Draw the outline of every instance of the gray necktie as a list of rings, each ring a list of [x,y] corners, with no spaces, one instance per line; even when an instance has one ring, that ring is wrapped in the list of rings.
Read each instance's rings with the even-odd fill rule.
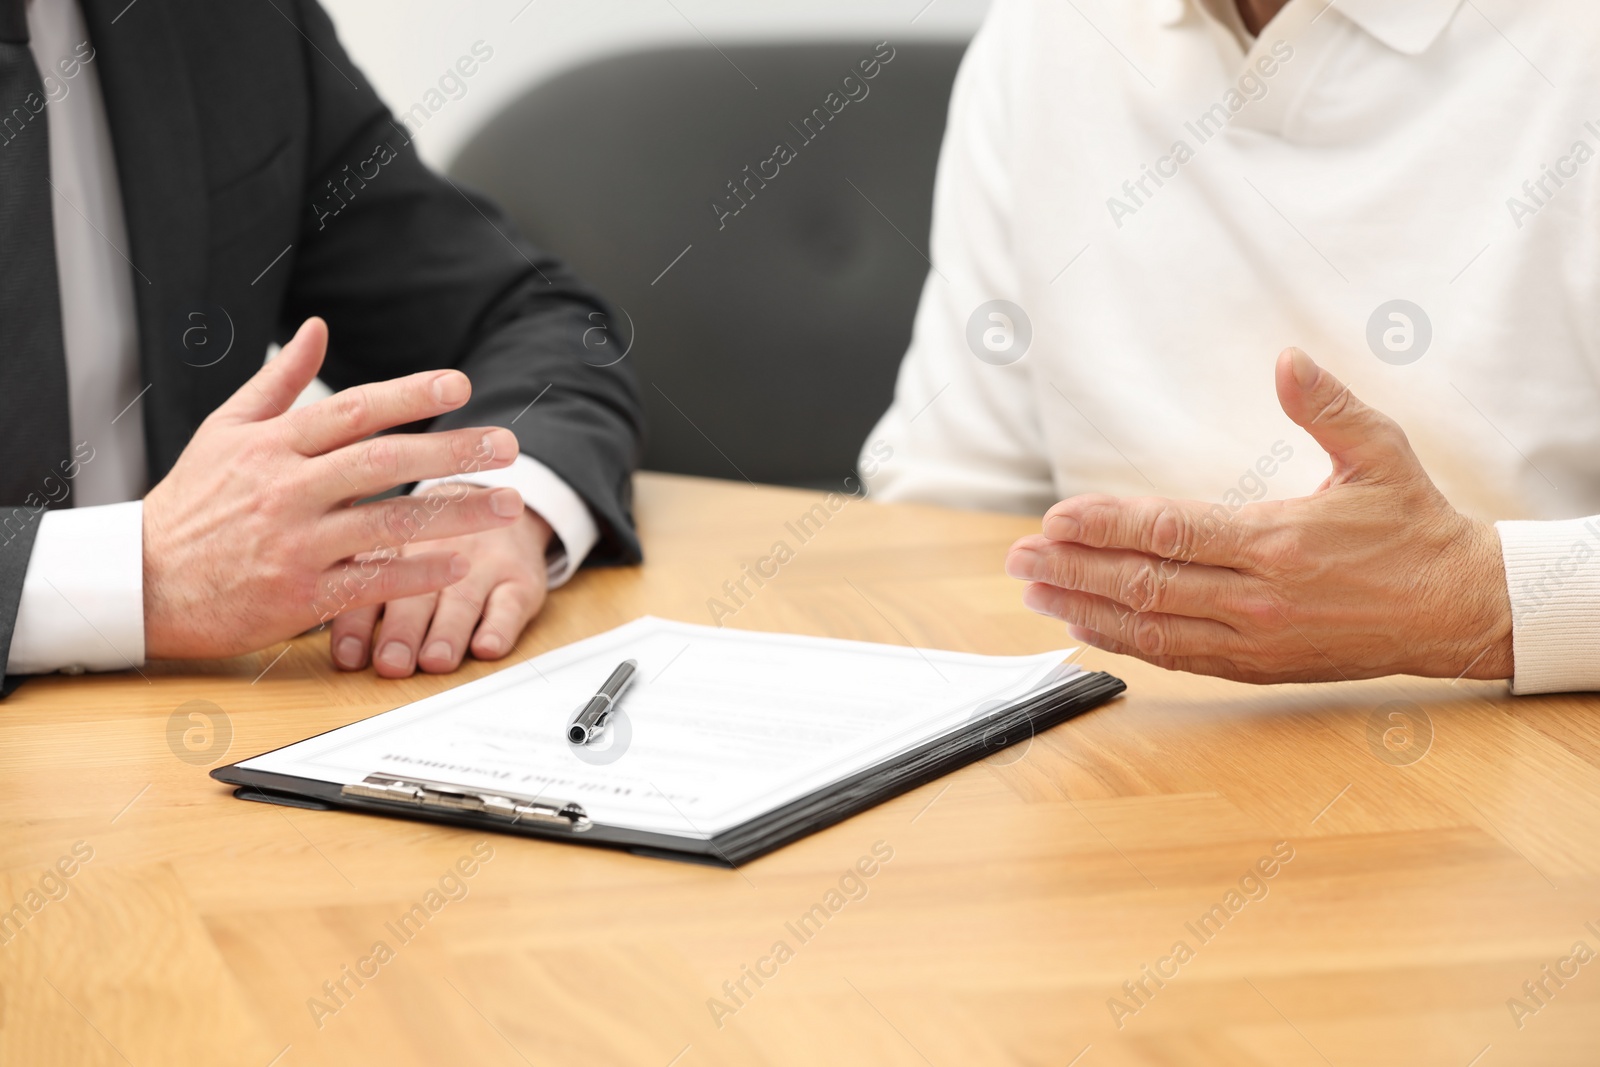
[[[24,0],[0,0],[0,506],[7,516],[14,507],[68,506],[70,487],[70,415],[52,215],[46,94],[29,47]]]

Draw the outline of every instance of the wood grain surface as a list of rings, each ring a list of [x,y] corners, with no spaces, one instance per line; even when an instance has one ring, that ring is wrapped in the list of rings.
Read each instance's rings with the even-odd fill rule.
[[[207,770],[489,674],[496,664],[396,682],[332,671],[321,634],[235,660],[30,682],[0,706],[0,1032],[0,1064],[51,1065],[702,1065],[1423,1065],[1600,1064],[1600,700],[1584,696],[1510,699],[1503,684],[1414,680],[1261,688],[1174,674],[1091,650],[1081,658],[1128,681],[1125,698],[735,871],[384,819],[239,802]],[[555,594],[508,664],[648,613],[690,621],[992,653],[1032,653],[1068,643],[1062,627],[1020,608],[1019,585],[1000,574],[1004,550],[1033,520],[872,502],[739,484],[644,474],[637,504],[649,560],[643,568],[586,571]],[[787,559],[736,603],[725,589],[781,543]]]

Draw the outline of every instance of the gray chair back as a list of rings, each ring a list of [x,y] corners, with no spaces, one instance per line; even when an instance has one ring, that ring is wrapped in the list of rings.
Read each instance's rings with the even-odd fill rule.
[[[639,378],[650,428],[645,467],[670,472],[837,488],[854,469],[858,449],[889,401],[924,276],[933,180],[951,84],[964,44],[900,44],[868,81],[858,64],[875,56],[873,43],[659,49],[607,58],[557,76],[511,103],[464,147],[450,169],[454,177],[491,195],[533,241],[561,256],[626,313],[616,329]]]

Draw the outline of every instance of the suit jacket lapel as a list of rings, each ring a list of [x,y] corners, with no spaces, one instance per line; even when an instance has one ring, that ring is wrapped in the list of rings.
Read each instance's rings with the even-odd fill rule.
[[[193,414],[193,382],[182,356],[186,312],[204,309],[206,294],[207,193],[198,116],[177,27],[166,0],[82,0],[108,115],[130,244],[129,256],[139,269],[133,279],[138,317],[142,371],[149,388],[142,401],[150,478],[156,481],[172,466],[199,417]]]

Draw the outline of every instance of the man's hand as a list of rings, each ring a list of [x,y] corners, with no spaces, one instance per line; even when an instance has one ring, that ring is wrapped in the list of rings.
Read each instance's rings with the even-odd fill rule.
[[[471,384],[458,370],[434,371],[357,387],[295,411],[289,407],[320,369],[328,338],[325,323],[313,317],[281,352],[203,422],[167,476],[145,497],[143,535],[146,653],[154,658],[218,657],[245,653],[298,634],[340,612],[436,592],[474,570],[457,539],[490,529],[505,534],[526,512],[519,494],[510,489],[479,489],[456,485],[432,498],[403,497],[355,506],[355,502],[412,481],[508,466],[519,452],[515,436],[506,429],[482,428],[370,437],[378,431],[438,416],[467,402]],[[433,542],[426,552],[415,541]]]
[[[1364,678],[1400,673],[1447,677],[1506,678],[1512,674],[1511,613],[1498,536],[1492,527],[1457,513],[1427,477],[1399,425],[1362,402],[1300,350],[1290,348],[1277,360],[1276,385],[1283,411],[1316,439],[1333,460],[1331,476],[1310,497],[1246,505],[1235,512],[1198,502],[1085,495],[1059,502],[1043,518],[1043,535],[1019,539],[1005,560],[1008,575],[1030,582],[1022,597],[1028,608],[1067,621],[1076,640],[1171,668],[1259,683]]]
[[[467,573],[443,590],[395,600],[382,607],[382,625],[377,655],[371,659],[376,673],[385,677],[407,677],[417,668],[430,673],[450,672],[459,666],[467,650],[480,660],[499,659],[510,651],[525,626],[541,610],[547,591],[546,550],[553,535],[550,526],[533,511],[525,509],[512,526],[429,543],[432,550],[455,550],[471,562]],[[365,668],[371,653],[379,606],[368,606],[343,614],[333,621],[330,646],[335,664],[346,671]],[[406,546],[401,555],[416,553],[416,546]]]

